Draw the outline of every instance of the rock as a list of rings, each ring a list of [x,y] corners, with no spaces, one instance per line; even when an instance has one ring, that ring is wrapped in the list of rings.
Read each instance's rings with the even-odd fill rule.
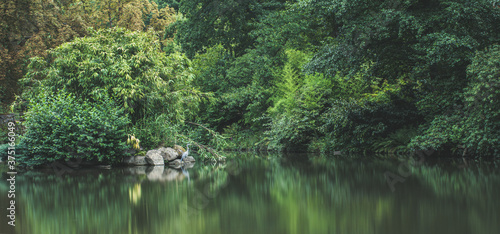
[[[149,164],[148,163],[145,156],[130,156],[128,157],[124,157],[122,162],[127,165],[140,166],[145,165]]]
[[[178,154],[176,150],[172,148],[168,147],[167,148],[163,147],[162,147],[158,149],[158,150],[166,162],[167,161],[171,161],[177,158],[178,156]]]
[[[182,161],[179,159],[177,159],[173,161],[169,162],[169,166],[175,168],[179,169],[177,168],[183,167],[187,169],[188,168],[192,168],[194,166],[194,162],[195,162],[193,157],[189,156],[185,158],[184,161]],[[188,160],[185,160],[189,158],[189,162]]]
[[[162,165],[160,166],[158,166],[148,167],[146,171],[147,177],[150,180],[160,180],[163,178],[164,166]]]
[[[96,168],[101,169],[111,169],[111,165],[97,165]]]
[[[145,158],[149,165],[156,165],[154,166],[164,165],[164,160],[162,156],[161,155],[160,151],[156,150],[149,150],[146,154]]]
[[[176,168],[180,168],[182,164],[183,163],[179,160],[181,159],[176,159],[173,161],[169,162],[169,166]]]
[[[128,167],[124,170],[127,172],[134,175],[146,175],[146,172],[147,166],[136,166],[132,167]]]
[[[183,161],[187,163],[188,162],[195,162],[195,161],[194,157],[190,156],[187,156],[186,159],[185,157]]]
[[[183,147],[178,145],[174,145],[174,149],[177,151],[178,155],[178,157],[181,157],[184,152],[186,151]]]

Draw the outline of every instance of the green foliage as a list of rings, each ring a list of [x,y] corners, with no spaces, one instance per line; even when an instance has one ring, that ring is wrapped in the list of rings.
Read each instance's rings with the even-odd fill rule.
[[[20,144],[28,151],[22,157],[18,157],[19,162],[27,166],[38,165],[61,160],[74,160],[78,159],[111,163],[118,162],[126,149],[126,136],[125,128],[129,122],[128,115],[109,98],[103,97],[102,102],[89,103],[88,101],[78,99],[72,94],[61,91],[57,93],[43,92],[30,102],[30,108],[26,115],[25,125],[27,129],[26,133],[22,136]]]
[[[416,137],[412,142],[411,147],[419,149],[437,149],[441,148],[448,149],[455,149],[459,144],[469,149],[469,153],[486,156],[498,155],[500,147],[500,71],[500,46],[495,45],[485,50],[477,53],[473,59],[467,70],[469,83],[461,95],[464,105],[458,106],[451,112],[436,117],[420,136]]]
[[[330,30],[338,35],[334,42],[324,46],[314,57],[306,67],[307,72],[321,72],[328,76],[333,76],[338,72],[345,74],[353,74],[359,71],[360,65],[367,61],[375,61],[368,71],[369,75],[386,79],[390,84],[404,75],[407,79],[423,84],[419,99],[419,108],[430,116],[438,114],[452,109],[459,99],[460,93],[467,84],[466,79],[466,67],[470,62],[475,51],[480,50],[491,44],[500,42],[500,31],[495,28],[500,18],[500,12],[483,0],[467,1],[408,1],[388,0],[383,2],[363,1],[329,1],[327,9],[340,9],[328,11],[329,17],[334,18],[335,25]],[[307,7],[316,7],[313,3]]]
[[[466,108],[465,130],[468,134],[464,142],[467,148],[475,149],[476,153],[484,155],[500,155],[500,45],[494,45],[486,50],[478,53],[474,58],[468,68],[468,77],[471,80],[465,92],[465,110]]]
[[[415,137],[409,145],[411,149],[416,150],[426,150],[430,149],[437,150],[437,149],[444,150],[449,150],[453,147],[460,143],[461,139],[464,137],[463,133],[463,129],[461,129],[460,125],[462,121],[459,115],[454,114],[452,115],[440,115],[435,117],[431,123],[427,125],[421,126],[421,129],[424,129],[423,133]]]
[[[225,149],[228,150],[239,150],[237,151],[246,150],[267,150],[267,147],[263,144],[261,144],[262,141],[263,131],[257,132],[250,130],[246,129],[242,129],[242,127],[235,123],[223,129],[224,135],[226,138],[227,145]]]
[[[173,146],[176,141],[176,134],[180,129],[178,124],[172,123],[168,115],[164,114],[161,114],[157,116],[150,116],[137,121],[134,125],[129,128],[127,132],[135,134],[136,138],[141,139],[141,146],[145,149],[150,149],[155,148],[159,146]]]
[[[191,147],[190,152],[196,152],[201,159],[205,160],[209,160],[214,161],[221,160],[223,156],[221,153],[222,150],[226,149],[227,145],[226,137],[223,135],[201,124],[196,123],[192,122],[187,122],[178,130],[178,134],[175,135],[177,142],[181,142],[186,144],[191,142]]]
[[[350,151],[360,151],[371,152],[377,150],[388,150],[393,147],[401,146],[391,138],[398,138],[398,131],[418,124],[422,122],[420,115],[414,104],[408,102],[395,95],[392,94],[388,102],[375,102],[359,100],[342,100],[336,101],[333,105],[322,117],[325,124],[321,128],[329,142],[329,148],[337,150]],[[391,140],[391,144],[384,146],[380,144],[388,139]]]
[[[273,66],[277,62],[272,60],[268,55],[262,54],[257,50],[252,50],[240,57],[234,58],[221,44],[207,49],[207,53],[203,54],[197,55],[193,61],[193,65],[196,76],[194,82],[201,91],[213,92],[213,98],[200,112],[200,119],[212,127],[219,131],[234,123],[240,124],[246,128],[260,129],[263,125],[258,120],[269,106],[269,99],[271,91],[269,87],[273,78]]]
[[[371,150],[379,154],[383,154],[392,153],[390,154],[399,153],[408,150],[407,146],[410,142],[412,138],[418,134],[416,127],[403,127],[390,134],[385,138],[375,139]]]
[[[223,47],[222,45],[217,45],[206,49],[206,53],[196,55],[193,61],[193,73],[195,77],[192,84],[202,91],[213,94],[200,108],[197,118],[204,123],[214,127],[220,131],[224,126],[236,121],[234,116],[237,116],[237,110],[224,107],[225,103],[221,97],[232,88],[236,85],[237,80],[229,80],[227,77],[227,70],[234,59]],[[221,110],[224,110],[223,114],[221,114]]]
[[[183,48],[188,56],[192,57],[197,53],[202,52],[204,47],[211,47],[215,45],[220,44],[233,55],[238,57],[244,54],[246,49],[250,48],[254,44],[254,39],[250,32],[256,28],[252,23],[260,17],[265,16],[268,10],[275,9],[279,9],[283,5],[278,1],[266,1],[246,0],[242,1],[228,0],[213,1],[211,0],[185,0],[180,3],[179,11],[187,18],[179,26],[177,37]]]
[[[275,105],[270,111],[272,117],[269,129],[266,133],[269,140],[269,148],[282,150],[280,149],[288,148],[292,150],[298,150],[305,151],[304,145],[310,142],[314,137],[318,137],[319,118],[329,105],[328,102],[333,96],[332,90],[333,86],[332,80],[325,78],[322,74],[310,75],[305,75],[302,80],[303,84],[300,86],[293,81],[297,78],[288,72],[287,65],[284,70],[288,76],[285,76],[285,83],[281,86],[283,91],[292,89],[297,91],[287,94],[283,98],[278,100]]]
[[[277,78],[275,82],[276,89],[275,89],[271,98],[274,102],[274,105],[267,111],[273,116],[282,113],[295,107],[295,98],[299,89],[303,86],[304,82],[304,76],[302,73],[302,66],[308,61],[308,57],[304,52],[296,50],[287,50],[286,53],[288,59],[283,68],[279,73],[275,75]]]
[[[77,98],[86,99],[92,102],[101,100],[103,95],[107,94],[125,109],[130,116],[133,122],[157,113],[166,113],[174,121],[182,120],[191,108],[197,108],[197,91],[188,86],[193,77],[190,71],[190,61],[182,54],[175,52],[167,56],[161,52],[159,43],[153,34],[133,32],[119,28],[93,31],[89,37],[75,39],[71,42],[63,44],[50,52],[50,59],[46,61],[40,58],[33,58],[27,74],[23,81],[24,85],[32,87],[24,92],[28,97],[40,91],[39,83],[43,84],[45,88],[54,91],[64,88],[69,92],[75,94]]]
[[[498,154],[499,143],[498,64],[498,49],[500,12],[491,0],[409,0],[360,1],[326,0],[291,1],[277,0],[262,1],[208,0],[154,0],[163,10],[147,15],[148,23],[165,31],[141,33],[117,28],[97,31],[89,30],[88,37],[76,39],[50,51],[47,57],[34,57],[23,80],[25,91],[18,100],[21,107],[27,108],[27,101],[34,98],[46,89],[53,93],[61,88],[90,103],[101,103],[105,93],[126,111],[132,124],[126,129],[141,140],[141,145],[148,148],[180,141],[199,142],[199,154],[206,155],[209,150],[202,145],[216,149],[264,148],[286,150],[301,150],[386,152],[393,149],[423,149],[452,150],[460,146],[481,155]],[[165,6],[177,4],[181,14],[177,15]],[[158,34],[163,34],[163,41],[158,40]],[[262,133],[266,139],[259,140]]]
[[[27,75],[22,81],[25,87],[25,91],[15,107],[27,109],[28,103],[24,100],[32,100],[45,91],[54,92],[63,89],[72,94],[78,99],[86,100],[90,103],[101,103],[108,97],[124,109],[132,124],[127,129],[141,140],[141,145],[149,149],[164,144],[169,144],[173,142],[173,133],[186,118],[191,118],[195,113],[202,98],[202,93],[189,86],[194,77],[192,73],[191,62],[184,54],[174,50],[167,55],[161,50],[159,42],[153,32],[144,33],[140,32],[134,32],[118,28],[102,30],[89,30],[90,37],[80,38],[51,50],[47,60],[38,57],[32,58]]]
[[[226,75],[226,71],[233,60],[234,60],[232,56],[224,49],[222,45],[219,44],[212,47],[207,48],[205,53],[201,54],[197,54],[193,60],[193,73],[196,78],[193,82],[193,84],[199,87],[202,91],[207,92],[221,92],[233,85],[232,82],[225,79]]]
[[[177,11],[179,9],[180,1],[181,0],[152,0],[158,4],[158,8],[161,9],[167,7],[167,6],[173,8]]]
[[[472,113],[469,102],[464,99],[464,89],[471,90],[474,85],[467,77],[466,67],[472,62],[474,52],[499,42],[500,35],[495,22],[500,20],[500,12],[487,1],[407,1],[389,0],[380,2],[366,1],[331,1],[313,0],[300,3],[304,11],[317,10],[319,19],[332,19],[326,25],[330,26],[324,34],[333,36],[334,40],[325,43],[304,68],[305,73],[323,73],[327,77],[339,76],[348,78],[338,84],[346,86],[339,89],[341,94],[332,107],[323,117],[325,123],[322,128],[331,147],[341,150],[374,150],[378,151],[393,147],[405,148],[407,138],[402,141],[396,140],[404,129],[415,129],[419,124],[418,131],[411,131],[413,136],[417,135],[410,146],[416,148],[450,149],[458,144],[465,144],[465,137],[472,131],[467,146],[475,149],[480,141],[486,153],[498,147],[495,132],[497,128],[494,121],[471,117],[480,115]],[[474,109],[491,113],[494,108],[481,106]],[[495,129],[490,132],[484,129]],[[484,70],[493,70],[485,67]]]
[[[307,60],[301,60],[301,63],[297,63],[297,58],[303,58],[307,56],[292,56],[301,52],[288,51],[289,59],[283,69],[281,81],[276,84],[277,89],[274,106],[268,110],[271,120],[267,134],[268,146],[273,149],[287,149],[300,148],[305,151],[309,145],[309,149],[327,151],[336,150],[353,151],[377,149],[396,146],[398,142],[391,138],[398,138],[396,131],[400,128],[413,126],[420,121],[418,112],[411,98],[408,98],[406,90],[412,90],[412,85],[405,83],[402,78],[395,84],[390,84],[386,80],[368,75],[371,63],[365,63],[359,71],[353,75],[341,76],[340,72],[332,77],[327,77],[322,74],[310,75],[301,73],[300,69]],[[385,146],[381,145],[381,141],[385,142]]]

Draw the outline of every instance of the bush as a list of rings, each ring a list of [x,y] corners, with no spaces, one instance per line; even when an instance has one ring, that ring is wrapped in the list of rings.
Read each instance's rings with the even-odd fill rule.
[[[159,40],[151,33],[138,33],[119,28],[103,30],[91,31],[88,37],[78,38],[71,42],[65,43],[50,51],[47,59],[36,57],[32,58],[26,75],[21,81],[24,86],[23,98],[28,100],[45,90],[55,92],[63,88],[68,92],[74,94],[77,98],[92,101],[100,101],[103,94],[107,94],[126,110],[133,122],[138,121],[143,118],[161,113],[169,114],[173,122],[180,120],[191,110],[197,108],[198,98],[198,92],[188,86],[193,77],[190,71],[190,60],[184,55],[178,52],[171,53],[167,56],[161,51]],[[21,102],[15,107],[23,107]]]
[[[132,126],[130,132],[134,134],[137,138],[141,140],[141,146],[145,149],[150,149],[155,148],[159,146],[170,146],[174,145],[176,133],[179,131],[179,127],[171,122],[169,118],[166,114],[160,114],[162,115],[154,116],[142,119]]]
[[[319,133],[318,128],[320,124],[318,119],[329,105],[328,101],[330,100],[333,94],[332,92],[333,82],[321,74],[305,75],[302,81],[302,86],[290,84],[294,82],[282,85],[282,89],[286,91],[286,85],[290,91],[284,93],[283,97],[277,98],[274,107],[269,109],[271,116],[271,122],[267,125],[271,128],[266,132],[269,140],[269,148],[278,150],[287,149],[294,151],[304,151],[307,149],[306,145],[312,140],[317,137]],[[294,78],[285,77],[285,82]]]
[[[478,52],[467,69],[469,82],[462,95],[464,106],[457,106],[453,112],[437,116],[420,136],[415,137],[411,142],[410,146],[415,149],[424,149],[451,150],[456,149],[458,145],[463,145],[470,152],[485,156],[499,155],[500,151],[500,60],[500,46],[496,45],[484,51]]]
[[[117,162],[127,148],[126,143],[127,136],[124,129],[130,121],[122,108],[118,108],[114,102],[105,96],[102,103],[91,103],[84,101],[77,101],[74,95],[61,91],[54,94],[43,92],[30,102],[30,107],[26,115],[26,133],[22,136],[20,144],[28,151],[18,159],[20,163],[30,166],[40,165],[54,161],[76,159],[113,163]]]
[[[374,101],[371,97],[361,100],[339,100],[333,103],[333,105],[322,117],[324,124],[321,128],[329,140],[328,145],[331,149],[347,151],[363,151],[367,152],[382,151],[386,151],[394,147],[407,143],[408,139],[398,139],[397,132],[401,129],[410,129],[415,127],[424,120],[412,102],[404,99],[396,93],[386,93],[387,97],[380,97],[387,100],[380,102]]]
[[[477,153],[485,155],[490,154],[500,156],[500,45],[495,45],[486,50],[478,53],[467,68],[468,75],[471,81],[468,86],[465,92],[466,113],[465,126],[470,128],[466,130],[467,136],[464,140],[465,146],[472,149]]]

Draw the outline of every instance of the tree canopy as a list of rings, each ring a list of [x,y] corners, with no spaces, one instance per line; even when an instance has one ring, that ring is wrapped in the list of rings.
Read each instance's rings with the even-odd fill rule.
[[[0,75],[2,103],[5,108],[18,95],[16,106],[29,109],[28,101],[46,89],[54,93],[62,89],[90,102],[98,102],[104,92],[130,116],[129,131],[148,139],[147,146],[153,147],[178,138],[195,139],[207,144],[215,142],[222,148],[220,139],[232,139],[226,146],[233,149],[246,148],[275,150],[342,151],[377,153],[434,149],[444,154],[492,156],[498,154],[499,125],[497,109],[498,89],[498,45],[500,41],[500,8],[497,0],[385,0],[381,1],[311,0],[125,0],[81,0],[43,1],[8,0],[1,3],[5,17],[0,18]],[[162,127],[164,122],[172,123],[173,128]],[[218,140],[208,138],[215,135]]]

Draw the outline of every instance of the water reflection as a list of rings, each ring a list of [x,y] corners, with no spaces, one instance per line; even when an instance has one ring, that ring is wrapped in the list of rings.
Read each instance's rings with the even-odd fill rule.
[[[189,175],[188,168],[182,167],[178,169],[162,166],[134,166],[136,167],[123,168],[124,174],[133,175],[145,175],[148,181],[168,182],[171,181],[181,181],[187,178],[189,182],[190,180]]]
[[[130,200],[133,204],[137,205],[138,202],[141,197],[141,185],[140,183],[136,183],[132,188],[129,188],[129,196]]]
[[[182,172],[184,175],[184,176],[188,178],[188,185],[190,182],[189,172],[183,167],[181,167]]]
[[[231,233],[500,233],[499,215],[500,209],[500,177],[497,164],[468,162],[467,168],[460,167],[463,163],[459,161],[425,161],[424,165],[410,168],[410,174],[403,182],[396,184],[394,193],[389,189],[384,173],[388,171],[397,172],[400,161],[359,158],[312,157],[305,155],[274,155],[260,156],[250,154],[241,155],[226,164],[206,165],[199,163],[191,168],[147,167],[114,168],[110,170],[77,170],[59,177],[51,171],[31,171],[18,176],[16,180],[16,233]],[[3,207],[7,206],[6,174],[0,182],[0,201]],[[5,233],[13,233],[4,230],[12,230],[5,219],[5,215],[1,215],[0,229]]]

